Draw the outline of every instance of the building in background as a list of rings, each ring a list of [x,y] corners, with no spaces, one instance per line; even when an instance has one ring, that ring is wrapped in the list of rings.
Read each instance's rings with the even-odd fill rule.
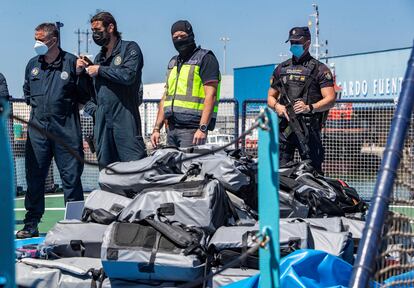
[[[359,99],[391,99],[396,100],[401,90],[401,84],[406,69],[406,65],[410,55],[411,47],[405,47],[380,51],[376,51],[336,56],[321,59],[322,62],[327,63],[329,67],[335,69],[336,79],[337,84],[341,89],[337,98],[350,100]],[[234,91],[235,97],[241,104],[244,100],[251,99],[266,99],[271,76],[276,64],[236,68],[234,70]]]

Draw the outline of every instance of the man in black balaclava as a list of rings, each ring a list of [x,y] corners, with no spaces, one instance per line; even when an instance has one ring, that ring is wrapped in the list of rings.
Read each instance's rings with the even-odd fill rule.
[[[175,47],[179,54],[173,57],[170,61],[168,65],[166,88],[165,92],[160,104],[156,122],[151,138],[151,141],[154,148],[158,146],[160,137],[160,131],[165,121],[166,122],[167,138],[167,144],[179,147],[185,147],[204,144],[206,140],[208,130],[213,130],[215,125],[218,110],[220,79],[221,79],[218,61],[211,51],[197,47],[195,43],[193,30],[191,24],[185,20],[180,20],[173,24],[171,30],[172,40]]]
[[[191,24],[187,21],[178,21],[172,25],[171,31],[171,35],[173,35],[173,43],[175,48],[179,53],[180,57],[185,60],[189,57],[196,48],[195,40],[194,39],[194,35]],[[176,36],[174,39],[174,35]]]

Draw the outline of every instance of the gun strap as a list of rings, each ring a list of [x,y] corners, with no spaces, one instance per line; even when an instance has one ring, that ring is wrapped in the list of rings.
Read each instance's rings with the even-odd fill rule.
[[[317,75],[319,71],[319,62],[315,59],[313,59],[310,61],[311,73],[304,85],[302,91],[300,92],[306,94],[304,95],[305,103],[308,104],[309,100],[308,93],[309,95],[309,87],[312,82],[312,80],[317,79]]]

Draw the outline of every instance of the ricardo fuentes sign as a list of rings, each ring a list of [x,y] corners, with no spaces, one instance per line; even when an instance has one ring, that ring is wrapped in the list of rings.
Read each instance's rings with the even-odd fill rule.
[[[369,80],[361,80],[349,81],[337,82],[337,85],[342,88],[341,93],[341,98],[357,98],[361,97],[390,98],[397,98],[401,90],[402,85],[403,77],[394,77],[392,78],[384,78]]]

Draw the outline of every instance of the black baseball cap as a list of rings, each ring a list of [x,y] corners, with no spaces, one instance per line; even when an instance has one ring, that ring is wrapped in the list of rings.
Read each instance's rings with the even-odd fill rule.
[[[298,41],[303,39],[304,37],[307,41],[308,40],[311,38],[311,35],[308,27],[304,26],[306,27],[296,27],[292,28],[289,32],[289,38],[284,42],[286,43],[293,40],[294,41]]]

